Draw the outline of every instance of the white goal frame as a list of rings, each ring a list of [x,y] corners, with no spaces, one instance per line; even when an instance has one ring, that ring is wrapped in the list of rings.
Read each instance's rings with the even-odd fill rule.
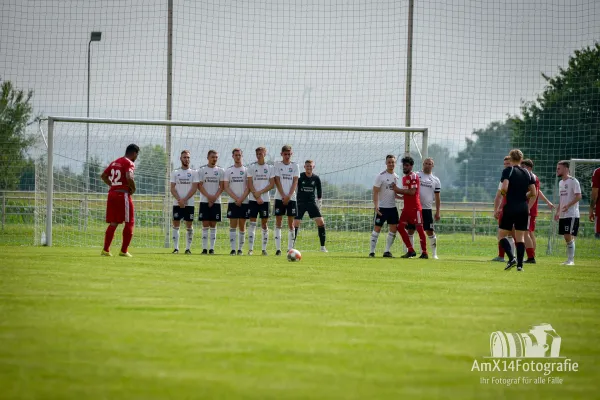
[[[171,126],[187,127],[220,128],[259,129],[282,130],[342,131],[377,132],[406,133],[405,148],[406,155],[410,152],[410,144],[413,133],[422,133],[421,149],[417,148],[424,159],[428,156],[428,128],[422,127],[376,126],[324,125],[298,124],[273,124],[251,123],[214,122],[167,120],[123,119],[101,118],[89,118],[62,116],[48,116],[47,159],[46,211],[45,240],[45,246],[52,246],[53,210],[53,172],[54,164],[53,160],[54,144],[54,124],[58,122],[98,124],[142,125],[165,126],[166,150],[168,158],[166,176],[168,181],[171,171]]]

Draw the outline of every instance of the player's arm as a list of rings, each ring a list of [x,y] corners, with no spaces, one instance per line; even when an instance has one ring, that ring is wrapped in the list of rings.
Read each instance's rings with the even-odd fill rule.
[[[287,197],[291,197],[294,193],[295,192],[298,185],[298,180],[299,180],[298,176],[294,176],[292,184],[289,192],[287,195]]]
[[[104,183],[108,186],[110,187],[112,186],[110,180],[108,178],[108,174],[105,170],[101,175],[101,178]]]
[[[573,200],[562,207],[562,211],[565,212],[567,212],[569,208],[578,203],[582,198],[582,194],[580,193],[576,193]]]
[[[286,196],[283,191],[283,188],[280,179],[280,177],[276,175],[274,178],[274,182],[277,189],[277,190],[283,199]]]
[[[170,182],[170,191],[173,196],[177,201],[179,206],[181,207],[185,207],[185,200],[181,199],[178,194],[176,190],[176,183],[174,182]]]
[[[546,203],[551,210],[555,207],[553,203],[549,201],[549,200],[544,194],[540,188],[539,192],[540,198],[542,198],[543,201],[546,202]]]
[[[317,205],[319,209],[322,207],[322,187],[321,182],[319,177],[316,177],[316,183],[317,201]]]
[[[377,186],[373,186],[372,191],[372,198],[375,210],[378,215],[382,215],[381,214],[379,210],[379,203],[378,199],[379,195],[379,187]]]
[[[212,196],[209,194],[204,186],[204,182],[203,181],[200,181],[197,183],[197,187],[200,192],[205,198],[210,199]]]
[[[235,203],[239,202],[240,200],[235,194],[231,188],[229,182],[230,181],[225,180],[227,181],[222,181],[223,187],[224,187],[224,191],[233,199]]]
[[[528,205],[528,210],[531,210],[536,201],[537,193],[537,191],[535,187],[535,184],[529,184],[528,189],[527,197],[529,198]]]
[[[595,209],[598,199],[599,188],[595,187],[592,188],[590,206],[589,218],[593,223],[595,216]]]
[[[412,196],[416,194],[416,188],[403,189],[398,187],[395,184],[391,187],[393,187],[394,192],[399,194]]]
[[[436,211],[434,219],[439,222],[440,218],[441,198],[439,191],[435,191],[437,192],[434,192],[435,202]]]
[[[136,190],[136,185],[133,176],[133,172],[130,170],[128,170],[125,177],[127,181],[130,193],[130,194],[134,194]]]

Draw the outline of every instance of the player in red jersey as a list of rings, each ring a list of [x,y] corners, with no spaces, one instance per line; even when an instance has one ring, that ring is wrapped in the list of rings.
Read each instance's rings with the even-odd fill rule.
[[[593,172],[592,179],[592,187],[590,207],[589,217],[590,221],[595,223],[595,238],[600,240],[600,201],[598,201],[599,196],[600,184],[600,168],[598,168]]]
[[[105,233],[104,247],[101,253],[102,256],[113,256],[110,252],[110,246],[112,242],[116,228],[120,223],[124,223],[122,247],[119,256],[131,257],[131,254],[127,250],[133,236],[134,220],[134,206],[131,196],[135,193],[136,187],[134,179],[134,171],[135,167],[134,163],[138,156],[140,150],[138,146],[134,144],[130,144],[126,150],[125,156],[117,159],[110,163],[101,175],[101,179],[109,186],[106,214],[106,221],[109,225]]]
[[[420,243],[422,251],[420,258],[428,258],[426,243],[426,235],[423,227],[422,208],[419,193],[420,183],[419,176],[412,171],[414,164],[414,159],[409,156],[405,156],[401,161],[404,175],[402,178],[402,188],[394,187],[394,191],[399,194],[403,195],[404,205],[398,226],[398,230],[408,251],[400,258],[412,258],[416,256],[416,252],[411,244],[409,236],[406,230],[406,225],[415,225],[420,238]]]
[[[540,179],[532,172],[534,164],[529,158],[521,161],[521,166],[531,173],[535,180],[535,187],[537,194],[537,196],[529,200],[529,212],[528,229],[525,233],[524,239],[526,248],[527,258],[523,263],[529,263],[536,264],[535,256],[536,242],[534,231],[536,226],[536,218],[538,214],[538,201],[540,197],[544,200],[550,209],[554,209],[554,205],[549,201],[540,189]]]

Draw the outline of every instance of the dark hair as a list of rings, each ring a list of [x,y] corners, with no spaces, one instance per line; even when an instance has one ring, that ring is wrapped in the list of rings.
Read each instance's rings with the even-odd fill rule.
[[[524,159],[523,161],[522,159],[521,165],[528,166],[526,167],[533,168],[534,166],[534,164],[532,160],[530,159]]]
[[[562,160],[558,162],[558,164],[563,166],[567,168],[570,168],[570,161],[566,160]]]
[[[135,144],[131,144],[127,146],[125,154],[128,155],[128,154],[139,153],[140,151],[140,147]]]
[[[414,166],[414,159],[410,156],[406,156],[402,158],[401,161],[402,164],[408,164],[412,166]]]
[[[396,156],[389,154],[386,156],[386,160],[392,158],[396,159]]]

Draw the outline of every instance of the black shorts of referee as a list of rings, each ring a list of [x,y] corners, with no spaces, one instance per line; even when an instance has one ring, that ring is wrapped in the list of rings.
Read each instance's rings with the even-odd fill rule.
[[[503,208],[503,211],[499,226],[500,229],[508,231],[512,231],[513,226],[515,230],[522,231],[528,231],[528,221],[529,215],[528,206],[526,202],[522,202],[515,205],[505,204]]]

